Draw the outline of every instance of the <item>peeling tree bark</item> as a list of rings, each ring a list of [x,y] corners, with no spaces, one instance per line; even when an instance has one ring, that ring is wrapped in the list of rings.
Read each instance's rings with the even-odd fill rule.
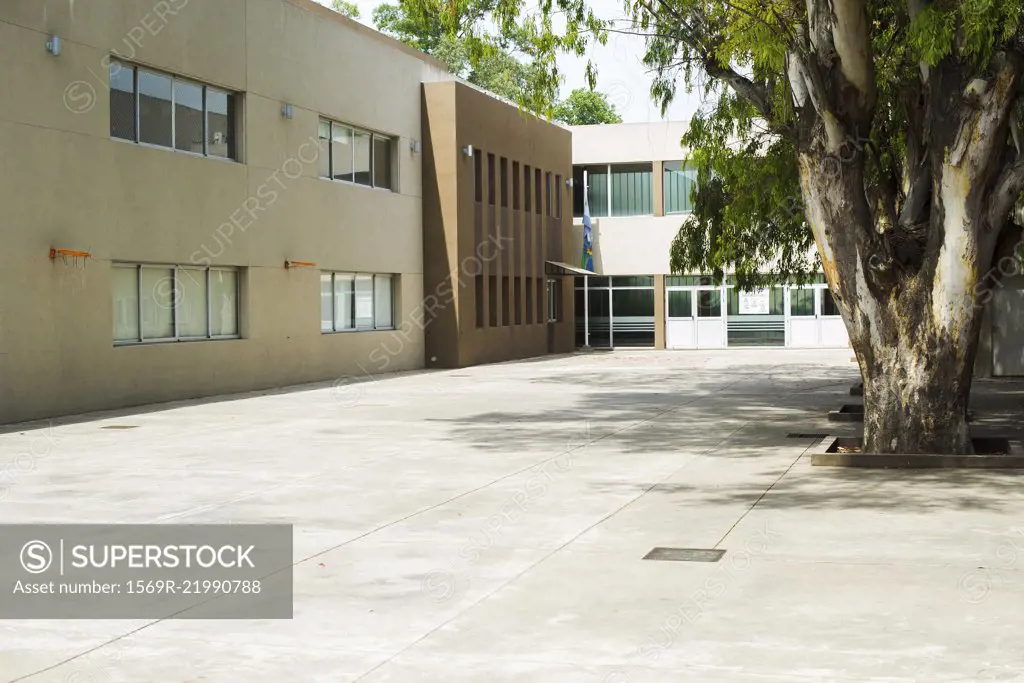
[[[922,213],[928,218],[917,259],[905,263],[894,257],[885,227],[872,212],[865,193],[865,156],[862,150],[840,159],[828,153],[824,130],[809,138],[800,155],[802,188],[807,216],[817,243],[828,282],[842,312],[863,374],[865,407],[864,439],[866,451],[885,453],[971,453],[966,417],[983,307],[976,305],[977,284],[991,267],[997,239],[1007,219],[1010,206],[992,208],[1008,196],[1019,196],[1021,184],[1012,182],[1018,167],[1024,176],[1024,165],[1019,162],[1000,172],[1010,107],[1015,97],[1018,67],[1007,61],[982,93],[967,93],[964,103],[933,119],[932,124],[949,143],[931,152],[931,173],[916,177],[900,223]]]

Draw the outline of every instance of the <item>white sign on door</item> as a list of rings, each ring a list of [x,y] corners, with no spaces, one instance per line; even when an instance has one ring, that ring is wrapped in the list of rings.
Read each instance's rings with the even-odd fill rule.
[[[739,315],[765,315],[770,314],[770,301],[768,289],[762,289],[749,292],[739,292]]]

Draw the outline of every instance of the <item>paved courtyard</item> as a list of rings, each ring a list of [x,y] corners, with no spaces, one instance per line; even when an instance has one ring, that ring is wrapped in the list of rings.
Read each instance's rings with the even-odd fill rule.
[[[95,683],[422,681],[455,682],[593,682],[1024,681],[1024,478],[1012,472],[893,472],[811,468],[808,455],[815,438],[788,438],[789,433],[848,433],[851,427],[831,428],[823,415],[845,402],[857,374],[848,351],[736,350],[717,352],[614,352],[401,376],[106,414],[8,430],[0,436],[0,466],[35,444],[33,463],[3,490],[2,522],[294,523],[295,617],[290,621],[0,621],[0,681]],[[1011,424],[1020,414],[998,411],[1024,397],[1020,386],[981,382],[975,410],[995,424]],[[655,546],[726,550],[718,563],[642,561]]]

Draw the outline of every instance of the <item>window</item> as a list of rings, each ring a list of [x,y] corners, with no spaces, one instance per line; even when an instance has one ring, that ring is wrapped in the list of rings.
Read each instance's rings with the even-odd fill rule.
[[[531,212],[531,166],[525,166],[524,189],[524,209],[527,213]]]
[[[790,316],[815,316],[815,300],[814,289],[810,288],[794,288],[790,290]]]
[[[521,185],[520,170],[520,166],[519,162],[513,162],[512,168],[513,178],[512,176],[513,184],[513,193],[512,198],[514,210],[520,210],[520,189]]]
[[[530,325],[534,324],[533,303],[534,279],[528,276],[525,280],[526,289],[525,292],[525,303],[526,315],[525,324]]]
[[[502,207],[508,207],[508,160],[504,157],[500,157],[500,199]]]
[[[721,317],[721,296],[719,290],[698,290],[697,299],[697,316],[701,318],[717,318]]]
[[[478,202],[482,202],[483,198],[482,173],[482,157],[478,154],[474,154],[474,171],[475,193],[475,200]]]
[[[696,169],[680,161],[672,162],[667,160],[664,164],[663,178],[664,182],[664,214],[681,213],[689,213],[693,210],[691,197],[692,191],[696,184],[697,173]]]
[[[522,325],[522,277],[515,277],[514,280],[513,294],[514,302],[514,325]]]
[[[496,170],[495,161],[495,155],[490,153],[487,155],[488,167],[488,202],[491,206],[495,204],[496,179],[495,174]]]
[[[511,290],[510,278],[507,276],[501,276],[502,290],[502,314],[501,323],[503,326],[507,326],[511,324],[510,308]]]
[[[180,341],[238,337],[238,271],[234,269],[128,264],[114,264],[111,274],[113,313],[113,335],[115,344]]]
[[[822,309],[821,316],[840,316],[841,314],[831,292],[828,288],[821,288],[822,296]]]
[[[361,130],[342,123],[321,119],[319,123],[320,154],[319,171],[321,177],[372,187],[393,190],[393,138]]]
[[[635,164],[574,166],[574,215],[583,216],[583,192],[587,193],[590,215],[594,217],[648,215],[653,212],[652,165],[648,163]],[[586,182],[584,182],[584,172],[586,172]]]
[[[608,166],[604,165],[574,166],[574,215],[582,217],[584,206],[584,192],[586,192],[589,205],[589,209],[591,217],[605,217],[609,215],[608,192]]]
[[[199,155],[236,159],[236,95],[201,84],[158,72],[117,62],[110,62],[110,131],[112,137],[149,145],[158,146]]]
[[[349,331],[358,331],[394,328],[394,303],[393,276],[386,274],[363,274],[336,272],[321,272],[321,331],[325,333]]]
[[[546,281],[543,277],[535,278],[536,286],[537,323],[545,322],[544,313],[544,300]]]
[[[535,175],[535,197],[536,203],[535,210],[538,215],[542,214],[543,210],[542,204],[543,202],[541,185],[542,183],[542,173],[540,169],[534,169]]]
[[[554,212],[554,205],[552,191],[552,176],[551,172],[546,172],[544,177],[545,185],[545,192],[547,205],[546,208],[546,215],[552,216]]]
[[[477,328],[484,328],[484,275],[475,275],[475,322]]]
[[[667,290],[668,302],[668,317],[673,318],[693,318],[692,303],[692,293],[688,290]]]
[[[496,276],[492,275],[488,277],[488,321],[489,327],[498,327],[498,297],[497,292],[498,282]]]
[[[614,165],[610,167],[611,181],[611,216],[622,216],[645,215],[652,213],[653,200],[652,187],[652,164],[636,164]]]
[[[546,282],[547,287],[548,313],[548,322],[560,322],[562,317],[561,312],[561,280],[549,279]]]

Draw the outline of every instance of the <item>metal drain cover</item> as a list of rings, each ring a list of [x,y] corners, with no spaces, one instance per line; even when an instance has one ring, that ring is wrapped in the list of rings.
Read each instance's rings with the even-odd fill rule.
[[[822,439],[826,438],[830,435],[826,433],[789,433],[786,438],[795,439],[806,439],[804,438]]]
[[[108,425],[101,427],[101,429],[110,430],[123,430],[134,429],[138,427],[138,425]]]
[[[724,554],[726,550],[718,549],[701,549],[685,548],[655,547],[646,555],[642,559],[646,560],[667,561],[692,562],[718,562]]]

